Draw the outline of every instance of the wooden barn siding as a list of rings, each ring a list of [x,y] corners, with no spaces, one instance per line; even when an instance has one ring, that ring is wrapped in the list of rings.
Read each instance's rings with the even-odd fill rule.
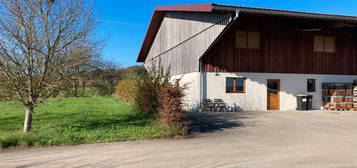
[[[230,14],[210,13],[186,12],[167,12],[147,57],[144,65],[149,69],[153,64],[158,66],[159,62],[165,69],[170,66],[171,75],[175,75],[199,71],[199,59],[222,31],[231,19]],[[212,27],[200,34],[192,38],[191,37],[211,26]],[[186,41],[187,39],[191,40]]]
[[[289,31],[285,24],[290,21],[295,22],[292,20],[279,18],[259,16],[241,16],[236,25],[231,28],[211,49],[203,58],[204,71],[209,72],[255,72],[278,73],[293,73],[316,74],[340,74],[357,75],[357,34],[352,29],[329,29],[328,31],[314,32]],[[236,49],[234,45],[235,33],[236,29],[244,30],[261,31],[261,50],[247,49]],[[331,35],[336,37],[336,53],[321,53],[313,52],[313,35]]]

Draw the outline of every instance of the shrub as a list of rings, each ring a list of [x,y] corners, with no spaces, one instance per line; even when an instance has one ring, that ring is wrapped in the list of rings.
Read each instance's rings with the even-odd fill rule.
[[[165,73],[162,68],[157,70],[155,66],[153,66],[151,70],[150,70],[146,73],[141,74],[136,80],[137,88],[135,95],[135,102],[138,108],[141,112],[143,115],[157,116],[158,112],[158,110],[160,107],[159,97],[158,95],[161,88],[165,85],[169,83],[169,81],[170,77],[168,69]]]
[[[115,91],[115,96],[119,99],[123,101],[128,103],[129,104],[133,104],[135,100],[136,85],[136,81],[131,79],[127,79],[120,81],[117,85]]]
[[[164,124],[170,126],[178,122],[184,121],[185,115],[184,116],[184,111],[182,108],[182,99],[184,95],[183,92],[184,88],[180,87],[177,83],[176,85],[167,84],[160,89],[159,100],[160,104],[159,115],[160,119],[163,123]]]
[[[181,87],[178,81],[175,85],[170,84],[166,84],[160,89],[159,94],[160,109],[159,110],[159,117],[161,122],[168,127],[174,132],[170,134],[181,135],[185,135],[187,132],[187,125],[185,111],[182,107],[183,103],[184,91],[186,88],[186,86]]]
[[[183,102],[184,92],[186,86],[181,87],[179,84],[179,81],[174,84],[170,83],[169,68],[165,73],[162,67],[158,70],[154,65],[151,70],[146,73],[141,75],[136,81],[137,87],[135,94],[135,102],[142,113],[148,115],[159,118],[161,123],[165,125],[169,130],[171,135],[185,135],[187,132],[187,125],[185,113],[182,106]]]

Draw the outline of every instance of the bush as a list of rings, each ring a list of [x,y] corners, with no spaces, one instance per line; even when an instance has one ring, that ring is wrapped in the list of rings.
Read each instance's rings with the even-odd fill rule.
[[[117,85],[115,91],[115,96],[119,99],[123,101],[128,103],[129,104],[133,104],[135,101],[136,83],[136,81],[131,79],[127,79],[120,81]]]
[[[163,68],[157,69],[153,65],[153,68],[147,73],[141,75],[138,79],[136,83],[137,87],[135,94],[135,101],[142,114],[144,114],[159,118],[161,123],[165,125],[170,131],[170,135],[185,135],[187,132],[187,124],[186,119],[185,112],[182,107],[184,94],[184,90],[186,89],[186,86],[181,87],[178,82],[175,84],[171,84],[169,80],[170,80],[169,69],[164,73]]]
[[[159,100],[160,103],[159,116],[162,123],[168,126],[174,125],[175,123],[184,121],[185,116],[183,112],[182,106],[183,90],[179,85],[175,85],[167,84],[160,89]]]
[[[145,115],[149,115],[155,117],[157,116],[159,108],[160,108],[159,96],[159,92],[161,88],[165,85],[169,83],[170,75],[169,76],[169,71],[164,72],[162,68],[157,70],[154,65],[153,68],[146,73],[141,74],[136,80],[137,88],[135,95],[135,102],[138,108],[141,112],[141,113]]]
[[[187,131],[187,125],[185,111],[182,107],[183,103],[182,102],[184,95],[184,91],[186,87],[186,86],[183,87],[179,86],[179,82],[178,81],[175,85],[169,84],[164,85],[160,90],[159,93],[159,103],[160,101],[159,117],[161,122],[168,127],[171,128],[175,135],[186,135]]]

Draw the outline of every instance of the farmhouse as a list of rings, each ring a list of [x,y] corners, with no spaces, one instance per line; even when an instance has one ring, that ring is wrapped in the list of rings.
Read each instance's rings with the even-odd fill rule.
[[[189,88],[187,96],[188,106],[193,110],[199,109],[200,103],[203,99],[222,99],[228,106],[235,106],[244,111],[253,110],[293,110],[297,107],[296,94],[306,94],[313,95],[313,108],[319,109],[323,106],[322,93],[322,83],[333,82],[347,82],[352,83],[357,77],[357,17],[349,16],[335,15],[246,7],[211,4],[162,6],[155,8],[150,24],[137,60],[145,63],[145,67],[149,68],[153,65],[169,68],[173,78],[189,84]]]

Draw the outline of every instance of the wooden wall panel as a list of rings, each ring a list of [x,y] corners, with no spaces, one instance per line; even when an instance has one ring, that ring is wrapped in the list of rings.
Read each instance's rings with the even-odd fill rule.
[[[148,68],[154,64],[158,65],[159,61],[165,69],[170,66],[171,71],[171,75],[175,75],[199,71],[199,59],[231,20],[231,14],[216,13],[184,12],[166,12],[165,16],[151,48],[145,62],[145,66]]]
[[[333,22],[326,22],[311,20],[301,20],[289,18],[261,16],[257,16],[241,15],[236,25],[231,28],[210,50],[203,58],[204,71],[211,72],[255,72],[278,73],[294,73],[317,74],[346,74],[357,75],[357,37],[356,30],[352,28],[336,28],[322,29],[322,31],[302,31],[297,29],[302,28],[314,28],[317,26],[321,26],[325,27]],[[249,49],[235,49],[234,44],[235,30],[259,31],[261,35],[261,50]],[[313,37],[316,35],[327,35],[336,37],[336,52],[331,53],[313,52]],[[295,31],[294,26],[297,27]]]

